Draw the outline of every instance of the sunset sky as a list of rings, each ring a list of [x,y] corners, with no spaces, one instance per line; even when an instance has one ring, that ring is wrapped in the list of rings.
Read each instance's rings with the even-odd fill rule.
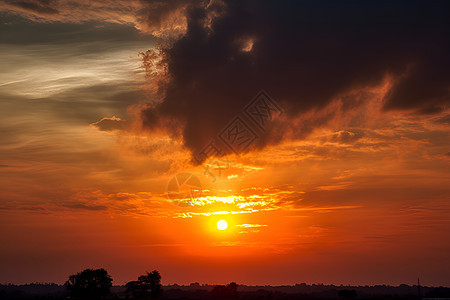
[[[146,271],[160,270],[163,284],[214,283],[271,284],[319,283],[342,284],[416,284],[418,276],[424,285],[450,285],[450,20],[449,1],[363,1],[121,0],[5,0],[0,6],[0,283],[64,282],[69,275],[87,268],[106,268],[117,284],[127,283]],[[220,231],[215,224],[223,219],[229,226]]]

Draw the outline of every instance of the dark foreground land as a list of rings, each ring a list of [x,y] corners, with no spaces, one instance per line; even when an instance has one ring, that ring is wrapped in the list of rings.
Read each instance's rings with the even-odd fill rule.
[[[422,287],[405,285],[395,286],[378,285],[376,286],[342,286],[315,284],[311,285],[299,284],[292,286],[253,286],[237,285],[237,289],[231,292],[227,290],[227,286],[201,285],[196,283],[187,286],[175,285],[164,286],[162,294],[157,298],[162,299],[416,299],[429,298],[450,299],[450,288],[444,287]],[[29,299],[43,299],[53,300],[62,299],[70,299],[68,292],[64,286],[55,284],[29,284],[25,285],[0,285],[0,300]],[[113,286],[109,296],[104,299],[127,299],[125,286]],[[129,296],[128,299],[134,299]]]

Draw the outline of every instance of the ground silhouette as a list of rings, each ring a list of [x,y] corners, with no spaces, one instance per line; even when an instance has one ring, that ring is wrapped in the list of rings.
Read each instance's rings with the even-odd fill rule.
[[[441,298],[450,298],[450,287],[434,287],[420,286],[420,294],[418,285],[411,285],[402,284],[398,286],[379,285],[373,286],[352,286],[315,284],[309,285],[304,283],[295,285],[275,286],[266,285],[262,286],[256,286],[238,285],[234,282],[227,285],[214,285],[195,283],[188,285],[180,285],[176,284],[164,286],[164,293],[162,293],[161,276],[157,270],[152,271],[138,277],[136,281],[130,281],[126,285],[112,286],[112,278],[105,269],[88,269],[70,276],[64,285],[52,284],[28,284],[24,285],[0,284],[0,300],[52,300],[75,299],[81,300],[86,299],[136,299],[140,300],[160,297],[162,299],[185,299],[200,300],[223,299],[257,300],[268,299],[274,300],[281,299],[302,299],[306,300],[317,299],[391,299],[404,299]]]

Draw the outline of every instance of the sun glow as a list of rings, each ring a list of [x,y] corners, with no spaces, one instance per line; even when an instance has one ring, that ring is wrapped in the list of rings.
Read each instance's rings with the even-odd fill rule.
[[[217,222],[217,227],[219,230],[223,230],[227,229],[228,225],[226,221],[225,220],[221,220]]]

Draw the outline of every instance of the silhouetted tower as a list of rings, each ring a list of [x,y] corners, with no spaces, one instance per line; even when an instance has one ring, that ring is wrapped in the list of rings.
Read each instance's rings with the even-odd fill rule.
[[[418,282],[417,286],[418,290],[418,297],[421,298],[421,290],[420,281],[418,277],[418,281],[416,282]]]

